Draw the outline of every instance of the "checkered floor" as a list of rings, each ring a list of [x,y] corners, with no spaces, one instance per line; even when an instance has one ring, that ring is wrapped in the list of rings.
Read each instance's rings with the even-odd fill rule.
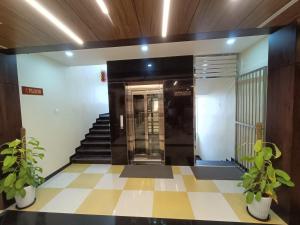
[[[52,178],[37,189],[37,200],[35,204],[25,210],[32,211],[106,215],[149,217],[204,220],[225,221],[257,222],[248,215],[245,209],[245,203],[242,191],[237,185],[238,181],[222,180],[196,180],[190,168],[184,166],[172,167],[174,179],[118,178],[124,166],[105,165],[73,164]],[[286,224],[272,211],[270,224]]]

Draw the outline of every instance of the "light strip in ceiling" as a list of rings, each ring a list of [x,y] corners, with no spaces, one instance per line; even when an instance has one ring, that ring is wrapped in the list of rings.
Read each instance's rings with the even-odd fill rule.
[[[268,24],[269,23],[274,19],[285,11],[299,1],[300,0],[292,0],[289,2],[281,8],[266,20],[257,27],[257,28],[261,28]]]
[[[163,5],[163,14],[162,29],[162,37],[166,37],[167,35],[168,22],[169,18],[170,5],[170,1],[172,0],[164,0]]]
[[[105,15],[109,15],[109,12],[107,7],[103,0],[96,0],[97,3],[102,11]]]
[[[25,0],[26,2],[41,14],[45,17],[53,24],[64,33],[78,44],[83,45],[83,40],[77,35],[68,27],[61,21],[43,6],[38,2],[35,0]]]

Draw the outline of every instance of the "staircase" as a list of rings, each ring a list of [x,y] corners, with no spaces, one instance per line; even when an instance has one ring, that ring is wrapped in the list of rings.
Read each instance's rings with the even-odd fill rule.
[[[92,128],[89,129],[89,133],[85,135],[85,139],[81,141],[81,145],[76,149],[76,153],[69,158],[72,163],[79,163],[102,164],[111,164],[110,133],[110,125],[109,114],[101,114],[94,124]]]

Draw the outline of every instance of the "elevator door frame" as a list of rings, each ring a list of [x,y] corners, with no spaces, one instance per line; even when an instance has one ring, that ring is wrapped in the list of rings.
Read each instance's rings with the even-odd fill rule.
[[[127,127],[126,125],[127,148],[129,160],[132,165],[137,163],[141,164],[145,163],[150,164],[165,164],[165,146],[164,111],[164,105],[163,88],[163,84],[144,84],[138,85],[134,84],[130,85],[130,84],[125,86],[126,94],[125,100],[126,108],[126,119]],[[145,154],[148,157],[143,160],[135,160],[136,153],[135,152],[135,135],[134,112],[134,108],[133,95],[144,95],[144,110],[146,110],[147,100],[148,102],[147,96],[151,94],[159,94],[159,104],[158,102],[159,107],[158,111],[159,123],[159,140],[160,160],[149,159],[149,155]],[[147,114],[144,116],[145,126],[145,144],[146,152],[148,149],[146,145],[148,144],[146,140],[149,140],[148,133],[148,126],[146,130],[146,128],[148,121],[148,116]],[[143,112],[148,113],[146,111]]]

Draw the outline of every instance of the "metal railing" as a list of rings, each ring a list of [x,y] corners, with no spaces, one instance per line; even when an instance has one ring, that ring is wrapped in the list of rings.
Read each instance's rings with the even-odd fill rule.
[[[267,91],[267,67],[264,67],[245,74],[239,75],[236,80],[236,124],[235,122],[236,130],[236,147],[235,160],[241,165],[247,169],[249,169],[252,165],[251,163],[240,160],[245,156],[254,156],[253,145],[256,140],[256,127],[260,129],[262,133],[262,138],[264,135],[264,129],[266,121],[266,113]]]

